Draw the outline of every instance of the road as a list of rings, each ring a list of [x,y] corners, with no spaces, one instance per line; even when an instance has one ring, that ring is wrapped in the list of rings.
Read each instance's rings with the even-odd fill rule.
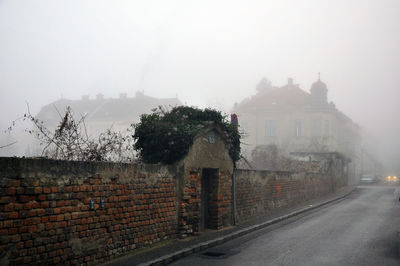
[[[190,256],[175,262],[171,265],[188,265],[192,266],[199,265],[400,265],[400,259],[397,255],[396,232],[400,230],[400,202],[394,195],[395,187],[375,186],[360,186],[355,192],[345,199],[314,211],[282,222],[228,242],[224,244]]]

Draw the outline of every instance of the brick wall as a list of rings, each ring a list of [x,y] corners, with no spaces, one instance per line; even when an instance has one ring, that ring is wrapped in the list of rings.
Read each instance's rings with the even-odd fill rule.
[[[218,181],[218,191],[216,197],[216,201],[215,205],[217,210],[217,221],[215,229],[219,229],[232,224],[232,179],[231,175],[224,173],[220,173]]]
[[[71,162],[42,159],[0,158],[0,265],[15,264],[56,264],[62,262],[67,265],[92,264],[108,260],[115,257],[178,236],[196,235],[202,230],[201,226],[212,229],[220,229],[232,224],[232,164],[226,151],[219,157],[212,157],[221,149],[214,147],[216,151],[206,158],[197,160],[196,153],[205,156],[207,145],[198,145],[196,150],[192,147],[185,161],[172,166],[105,163]],[[283,207],[288,206],[332,192],[339,187],[346,185],[345,165],[342,159],[333,156],[308,162],[311,156],[299,156],[302,161],[290,165],[291,171],[269,171],[237,170],[235,179],[237,220],[241,222]],[[202,192],[206,176],[208,178],[207,193]],[[206,208],[208,215],[203,215]]]
[[[232,180],[231,175],[216,170],[217,175],[211,178],[210,181],[208,193],[203,200],[207,201],[208,220],[205,227],[211,229],[219,229],[232,224]],[[180,205],[181,205],[180,226],[180,237],[185,237],[192,234],[196,235],[202,230],[201,226],[202,180],[202,169],[194,169],[192,168],[187,171],[189,174],[187,179],[185,176],[185,182],[183,186],[183,193]]]
[[[185,182],[183,188],[183,192],[182,199],[180,205],[180,218],[179,224],[180,236],[181,238],[185,237],[189,234],[197,234],[200,230],[201,190],[201,174],[197,171],[188,168],[189,178],[185,178]]]
[[[238,223],[244,221],[256,216],[266,214],[272,211],[286,206],[295,205],[301,202],[321,196],[332,192],[332,186],[330,178],[311,173],[307,174],[301,173],[281,172],[245,170],[237,170],[236,175],[236,206]]]
[[[290,171],[243,170],[239,169],[236,172],[235,182],[236,190],[236,218],[239,223],[258,216],[267,214],[277,209],[295,205],[308,200],[317,198],[333,192],[342,187],[347,185],[347,174],[345,164],[345,159],[334,153],[320,154],[314,159],[308,159],[311,155],[307,154],[307,161],[293,161],[290,166]]]
[[[68,162],[39,159],[0,158],[0,264],[56,264],[61,262],[72,265],[104,261],[129,251],[135,250],[176,236],[177,228],[177,181],[173,170],[162,166],[100,163]],[[101,200],[104,199],[104,208]]]

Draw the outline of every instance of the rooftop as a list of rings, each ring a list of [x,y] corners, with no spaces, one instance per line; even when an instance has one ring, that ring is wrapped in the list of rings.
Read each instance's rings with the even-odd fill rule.
[[[167,108],[183,104],[176,98],[157,98],[145,95],[138,91],[134,97],[128,97],[127,94],[121,94],[119,98],[104,98],[103,95],[99,94],[94,99],[90,99],[87,95],[82,96],[81,100],[60,99],[43,107],[37,115],[38,119],[44,121],[47,125],[52,126],[56,125],[60,121],[60,117],[59,113],[63,113],[66,107],[70,106],[74,114],[86,115],[86,121],[89,122],[115,121],[131,123],[136,122],[139,120],[141,114],[146,113],[150,113],[152,109],[156,108],[160,106]]]

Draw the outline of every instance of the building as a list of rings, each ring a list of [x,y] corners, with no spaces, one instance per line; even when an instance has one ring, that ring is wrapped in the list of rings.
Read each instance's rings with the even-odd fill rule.
[[[376,175],[380,178],[384,177],[383,176],[383,168],[381,163],[372,155],[364,148],[363,147],[361,154],[361,161],[360,159],[361,166],[361,174],[364,175]]]
[[[328,101],[327,93],[328,93],[327,85],[319,79],[311,85],[310,93],[303,90],[289,78],[288,84],[282,87],[273,87],[264,79],[257,85],[257,94],[235,105],[232,111],[239,116],[240,129],[244,135],[242,151],[250,160],[252,150],[256,147],[271,145],[278,147],[280,154],[287,156],[294,152],[339,152],[348,158],[349,164],[349,174],[354,180],[360,175],[361,143],[360,127],[335,107],[334,103]]]
[[[132,124],[140,121],[140,116],[145,113],[151,113],[154,108],[162,107],[166,109],[183,104],[176,98],[157,98],[145,95],[141,92],[137,92],[135,97],[130,97],[125,93],[121,93],[119,98],[105,98],[102,94],[98,94],[95,98],[91,98],[87,95],[82,96],[80,100],[71,100],[63,98],[42,107],[38,114],[35,116],[39,121],[43,121],[44,126],[52,132],[61,122],[67,106],[70,106],[76,121],[79,121],[84,115],[84,127],[87,132],[89,138],[95,138],[100,134],[110,129],[115,132],[125,132]],[[3,156],[15,155],[26,156],[41,156],[44,147],[31,135],[23,134],[17,136],[18,140],[18,144],[12,154],[3,153]]]
[[[119,98],[104,98],[103,94],[98,94],[95,99],[90,99],[88,95],[84,95],[80,100],[76,100],[60,99],[43,107],[37,115],[38,120],[44,121],[45,125],[50,128],[55,128],[61,121],[60,113],[64,112],[69,105],[79,120],[81,115],[85,117],[85,122],[87,129],[91,134],[95,135],[111,128],[115,131],[124,130],[129,127],[132,123],[137,123],[140,119],[140,115],[144,113],[151,113],[152,109],[156,108],[160,106],[165,109],[183,104],[176,98],[157,98],[145,95],[141,92],[137,92],[135,97],[128,97],[126,93],[121,93]]]

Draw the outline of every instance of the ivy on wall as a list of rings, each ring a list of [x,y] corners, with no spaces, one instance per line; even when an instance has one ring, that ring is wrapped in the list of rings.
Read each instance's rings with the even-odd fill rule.
[[[193,143],[195,137],[202,129],[211,124],[215,124],[219,126],[226,135],[225,137],[229,146],[229,154],[234,162],[238,161],[240,157],[240,135],[236,127],[229,122],[226,116],[222,115],[221,112],[207,108],[203,110],[194,107],[182,106],[178,106],[169,111],[165,111],[160,107],[156,109],[150,114],[142,114],[140,122],[135,125],[135,133],[133,137],[135,140],[135,149],[139,152],[139,156],[145,163],[162,163],[171,164],[183,158],[189,150],[189,148]]]

